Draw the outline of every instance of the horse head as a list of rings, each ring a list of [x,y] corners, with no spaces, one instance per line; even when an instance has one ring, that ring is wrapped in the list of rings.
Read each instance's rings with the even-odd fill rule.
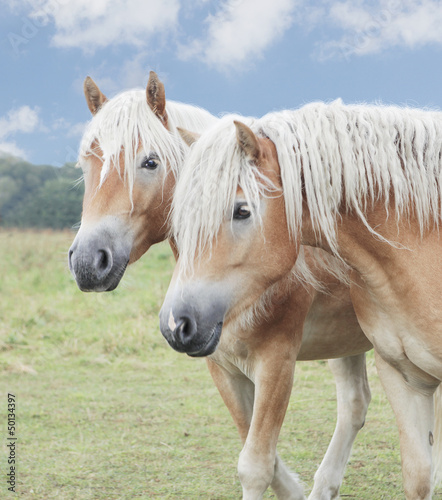
[[[85,188],[81,226],[69,251],[69,267],[82,291],[111,291],[118,285],[127,265],[137,260],[153,244],[166,238],[168,229],[166,222],[169,211],[175,179],[174,171],[183,154],[183,146],[176,133],[171,127],[166,108],[164,86],[155,73],[151,71],[145,92],[141,90],[123,92],[109,101],[91,78],[87,77],[84,83],[86,100],[93,117],[82,139],[79,162],[83,172]]]
[[[291,243],[286,221],[284,201],[275,146],[268,138],[258,136],[244,123],[228,119],[228,123],[212,129],[198,140],[189,155],[181,172],[174,199],[172,222],[180,256],[160,314],[160,326],[163,334],[173,348],[193,356],[207,356],[216,349],[224,322],[232,319],[256,301],[269,286],[287,274],[295,263],[299,246]]]

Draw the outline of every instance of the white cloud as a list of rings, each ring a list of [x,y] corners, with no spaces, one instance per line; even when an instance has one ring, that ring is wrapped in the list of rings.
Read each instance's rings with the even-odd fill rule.
[[[3,138],[15,132],[23,132],[27,133],[32,132],[36,129],[39,123],[39,119],[38,115],[39,111],[37,107],[33,109],[26,105],[16,109],[11,109],[6,116],[0,118],[0,138]]]
[[[374,6],[372,2],[365,1],[353,2],[347,0],[340,2],[334,2],[330,4],[328,12],[322,21],[343,31],[343,35],[339,38],[320,43],[321,57],[326,58],[338,56],[364,55],[378,53],[394,47],[400,47],[414,49],[427,45],[442,45],[442,3],[438,0],[407,0],[403,1],[395,0],[379,0]]]
[[[290,29],[317,31],[318,58],[359,56],[381,52],[396,47],[412,49],[431,44],[442,45],[442,2],[438,0],[316,0],[312,3],[305,0],[198,0],[191,2],[182,0],[55,0],[2,0],[14,12],[27,12],[24,40],[15,40],[17,47],[38,32],[44,25],[53,24],[56,29],[51,42],[55,47],[73,47],[92,52],[97,49],[120,44],[128,44],[135,47],[132,59],[127,65],[125,85],[139,84],[145,76],[144,62],[152,48],[164,48],[166,43],[173,46],[182,60],[197,59],[221,71],[247,68]],[[201,34],[195,35],[195,20],[206,13]]]
[[[27,4],[31,6],[30,15],[32,19],[37,19],[40,25],[50,22],[55,24],[56,32],[52,40],[53,44],[58,47],[75,47],[91,51],[114,44],[126,43],[136,46],[146,46],[148,41],[153,35],[174,29],[177,25],[180,0],[74,0],[28,0]]]
[[[20,148],[13,142],[6,142],[0,141],[0,155],[10,155],[21,158],[26,158],[26,154],[24,150]]]
[[[10,136],[19,133],[31,133],[41,126],[39,115],[39,108],[35,107],[33,109],[26,105],[16,109],[12,109],[4,116],[0,118],[0,151],[17,156],[24,157],[26,156],[24,151],[17,145],[15,141],[10,139]]]
[[[253,58],[260,57],[266,48],[283,35],[283,34],[293,23],[293,12],[297,2],[296,0],[239,0],[226,0],[216,14],[207,16],[206,22],[208,26],[206,39],[195,39],[185,46],[181,47],[179,53],[182,59],[198,58],[219,69],[225,69],[238,68],[242,65],[248,65]]]

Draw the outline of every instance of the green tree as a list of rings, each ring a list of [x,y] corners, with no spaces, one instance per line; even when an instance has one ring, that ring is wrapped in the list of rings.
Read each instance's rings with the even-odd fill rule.
[[[9,227],[32,228],[30,227],[61,229],[71,227],[80,220],[83,194],[83,186],[77,182],[81,172],[70,163],[60,168],[43,165],[37,166],[13,157],[0,157],[0,224]]]

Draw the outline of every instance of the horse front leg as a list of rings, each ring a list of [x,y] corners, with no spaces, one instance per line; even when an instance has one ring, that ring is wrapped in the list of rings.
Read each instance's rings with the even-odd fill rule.
[[[280,500],[300,500],[305,498],[295,476],[278,456],[275,449],[269,454],[273,456],[263,474],[260,457],[255,463],[251,455],[244,451],[246,447],[244,446],[239,463],[240,477],[243,489],[243,499],[260,499],[270,483]],[[207,364],[212,377],[234,421],[243,444],[248,440],[248,449],[250,453],[254,450],[259,453],[255,445],[256,439],[248,438],[254,411],[254,402],[256,398],[255,391],[255,383],[247,377],[241,373],[233,373],[207,357]],[[293,494],[297,491],[301,491],[300,495]]]
[[[430,386],[427,391],[417,389],[407,382],[402,374],[383,359],[375,349],[375,357],[377,370],[388,399],[394,411],[399,431],[400,446],[402,463],[402,474],[406,500],[430,500],[432,493],[432,451],[434,427],[434,415],[433,392]]]
[[[277,455],[276,448],[280,431],[285,415],[291,392],[296,357],[291,346],[280,344],[277,338],[267,343],[262,355],[257,356],[255,375],[255,392],[254,409],[249,431],[238,461],[238,471],[243,490],[243,500],[260,500],[270,484],[279,499],[290,500],[305,500],[303,490],[295,475],[291,473]]]
[[[217,363],[209,357],[206,359],[208,368],[214,382],[223,400],[231,415],[238,430],[243,445],[248,434],[253,412],[253,405],[255,394],[255,384],[247,377],[238,371],[233,373]]]
[[[337,422],[333,436],[323,460],[315,475],[314,486],[308,500],[331,500],[339,497],[339,491],[352,446],[357,434],[364,424],[367,411],[371,396],[366,372],[365,353],[358,355],[329,360],[329,365],[335,379],[337,394]]]

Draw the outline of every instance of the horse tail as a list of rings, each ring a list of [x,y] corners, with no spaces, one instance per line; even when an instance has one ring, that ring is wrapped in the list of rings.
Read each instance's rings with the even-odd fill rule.
[[[442,382],[435,391],[434,396],[434,436],[433,453],[434,481],[436,485],[442,481]]]

